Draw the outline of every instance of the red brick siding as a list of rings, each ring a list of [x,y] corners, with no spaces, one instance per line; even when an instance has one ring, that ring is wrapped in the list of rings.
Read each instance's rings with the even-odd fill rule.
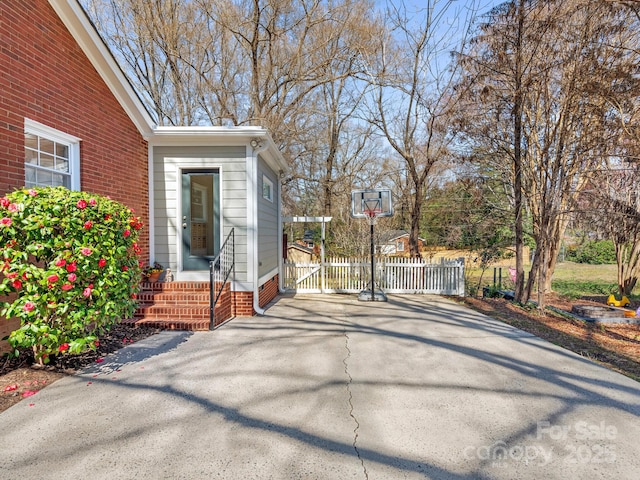
[[[234,315],[240,317],[247,316],[251,316],[255,315],[255,311],[253,309],[253,293],[244,291],[245,292],[233,292],[233,299],[235,307],[235,311]]]
[[[231,318],[233,316],[232,309],[230,283],[226,283],[215,307],[214,312],[214,317],[216,326]]]
[[[22,0],[18,1],[0,1],[0,111],[0,196],[24,185],[24,121],[25,117],[80,138],[81,172],[81,189],[109,196],[133,208],[147,226],[148,222],[147,144],[122,108],[46,0]],[[148,233],[144,230],[140,243],[144,251],[148,253]]]
[[[8,336],[11,332],[20,328],[21,324],[19,318],[15,317],[8,319],[8,320],[4,317],[0,317],[0,354],[8,352],[11,348],[8,342],[2,339]],[[0,302],[12,302],[16,296],[15,292],[5,296],[0,296]]]
[[[278,295],[279,291],[279,277],[280,276],[276,275],[266,282],[260,287],[259,294],[259,306],[263,307],[266,305]]]

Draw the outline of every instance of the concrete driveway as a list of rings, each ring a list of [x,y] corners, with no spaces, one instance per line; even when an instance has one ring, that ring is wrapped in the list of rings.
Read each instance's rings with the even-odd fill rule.
[[[282,297],[260,318],[236,319],[212,333],[165,332],[128,347],[80,375],[65,378],[0,414],[0,478],[5,479],[326,479],[591,479],[596,478],[637,479],[640,471],[640,384],[537,338],[441,298],[430,296],[391,296],[388,303],[359,302],[352,295]]]

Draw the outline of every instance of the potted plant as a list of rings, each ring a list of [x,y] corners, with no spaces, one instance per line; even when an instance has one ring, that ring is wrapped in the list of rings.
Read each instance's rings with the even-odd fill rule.
[[[143,274],[146,278],[149,283],[154,283],[158,281],[160,276],[164,270],[163,266],[157,262],[154,262],[153,265],[149,265],[143,270]]]

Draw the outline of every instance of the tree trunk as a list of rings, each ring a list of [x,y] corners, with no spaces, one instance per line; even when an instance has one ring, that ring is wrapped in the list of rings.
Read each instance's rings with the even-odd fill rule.
[[[539,267],[540,258],[539,253],[538,247],[536,244],[536,249],[528,279],[526,283],[526,287],[523,293],[523,297],[520,303],[527,303],[531,297],[533,292],[533,288],[537,278]]]
[[[524,0],[521,0],[518,5],[518,31],[516,41],[516,70],[514,104],[513,110],[514,130],[514,187],[515,233],[516,275],[514,298],[517,302],[525,303],[528,299],[524,299],[525,290],[524,257],[524,238],[523,225],[522,176],[522,105],[523,101],[522,86],[522,56],[521,52],[524,23]]]
[[[411,207],[410,218],[411,225],[409,239],[410,256],[413,258],[421,258],[419,246],[419,235],[422,201],[423,196],[422,193],[422,187],[416,186],[416,193]]]

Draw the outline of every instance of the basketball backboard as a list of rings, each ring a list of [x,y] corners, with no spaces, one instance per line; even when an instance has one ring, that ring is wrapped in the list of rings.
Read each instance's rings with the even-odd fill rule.
[[[372,216],[379,217],[389,217],[393,215],[393,208],[392,203],[391,190],[387,189],[381,189],[379,190],[360,190],[352,191],[352,201],[351,216],[354,218],[371,218]]]

